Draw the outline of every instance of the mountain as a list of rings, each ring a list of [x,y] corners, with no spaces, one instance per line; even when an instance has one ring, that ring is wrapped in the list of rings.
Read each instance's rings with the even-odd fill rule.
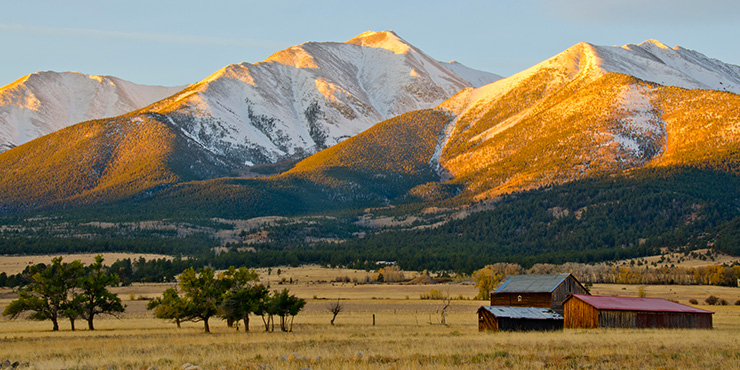
[[[185,181],[224,176],[230,174],[229,165],[185,136],[163,116],[154,114],[129,114],[113,118],[83,122],[44,136],[0,155],[0,213],[32,209],[63,208],[126,199],[154,188]]]
[[[55,72],[47,71],[28,75],[6,86],[0,88],[0,153],[50,133],[83,121],[117,116],[146,106],[182,90],[185,86],[177,87],[168,87],[140,85],[111,76],[88,75],[75,72]]]
[[[405,266],[449,270],[463,268],[469,272],[491,262],[516,262],[528,265],[564,261],[597,262],[658,253],[661,248],[684,251],[709,247],[740,254],[740,96],[736,90],[737,68],[681,48],[667,48],[655,40],[619,48],[580,43],[529,69],[476,89],[469,86],[432,109],[403,112],[304,159],[280,174],[264,177],[236,177],[234,170],[258,157],[266,162],[301,152],[286,138],[284,152],[269,138],[295,133],[297,138],[312,132],[299,114],[311,100],[297,99],[290,92],[302,91],[315,98],[316,74],[338,63],[329,51],[320,54],[333,63],[326,64],[315,57],[320,49],[405,61],[414,50],[391,33],[365,34],[348,44],[305,44],[254,65],[231,66],[183,92],[125,116],[86,122],[52,133],[0,155],[0,214],[32,210],[43,216],[28,218],[27,213],[0,218],[0,236],[15,251],[26,252],[31,244],[37,251],[67,250],[69,245],[87,245],[90,251],[111,248],[109,241],[142,236],[178,239],[191,233],[219,234],[222,229],[242,240],[272,241],[247,246],[251,252],[215,256],[221,263],[238,261],[249,265],[320,263],[333,265],[367,264],[378,260],[396,260]],[[282,91],[288,108],[260,111],[248,72],[256,87],[270,80],[257,76],[273,69],[291,80],[275,79],[267,91]],[[363,83],[360,93],[376,92],[367,111],[380,116],[369,107],[386,106],[386,113],[398,108],[392,98],[388,104],[376,104],[382,96],[408,96],[409,87],[387,77],[394,64],[374,76],[391,85],[388,91]],[[302,117],[331,117],[329,101],[318,97],[317,109]],[[292,132],[276,116],[293,112],[297,117]],[[250,139],[252,144],[230,144],[238,134]],[[140,220],[167,220],[168,225],[148,226]],[[264,136],[247,136],[239,127],[250,127]],[[442,89],[431,88],[421,96],[432,98]],[[320,148],[314,140],[305,153]],[[200,115],[194,107],[203,107],[209,115]],[[358,105],[343,101],[356,114]],[[374,64],[362,59],[363,70]]]
[[[549,59],[522,72],[477,89],[465,89],[439,107],[456,116],[439,146],[433,161],[441,175],[466,189],[468,195],[487,198],[501,194],[567,182],[590,176],[644,166],[660,166],[686,164],[699,165],[719,156],[733,156],[740,140],[736,128],[739,97],[740,68],[708,58],[698,52],[677,48],[671,49],[652,39],[639,45],[608,47],[580,43]]]
[[[477,89],[467,88],[434,109],[410,112],[382,122],[354,137],[305,159],[283,174],[262,180],[214,180],[178,185],[149,199],[157,205],[151,209],[169,209],[183,215],[195,203],[206,214],[230,217],[320,212],[337,209],[445,201],[447,205],[465,205],[511,193],[554,186],[608,176],[629,177],[634,170],[690,168],[734,175],[740,174],[740,139],[737,122],[740,95],[723,91],[658,85],[645,79],[657,79],[667,75],[665,64],[656,64],[654,74],[640,66],[653,64],[646,62],[646,51],[654,41],[642,44],[638,54],[634,45],[623,48],[604,47],[581,43],[525,71]],[[696,65],[719,75],[735,68],[715,61]],[[210,206],[199,200],[189,201],[186,207],[177,205],[178,200],[207,198],[215,203]],[[619,72],[610,72],[615,65],[623,71],[639,71],[643,79]],[[714,79],[730,87],[733,75]],[[685,84],[689,78],[674,78],[673,82]],[[693,83],[705,85],[712,81],[693,79]],[[696,51],[689,54],[699,61]]]
[[[152,105],[148,110],[167,116],[185,134],[212,152],[244,165],[271,163],[293,157],[304,157],[362,132],[376,123],[409,111],[434,107],[464,88],[474,85],[442,64],[431,58],[390,31],[364,33],[344,43],[310,42],[279,51],[260,63],[246,63],[230,65],[176,95]]]
[[[292,157],[302,157],[355,135],[380,121],[406,112],[437,105],[470,83],[391,32],[366,32],[344,43],[307,43],[278,52],[262,62],[254,64],[245,63],[227,66],[204,80],[147,107],[121,116],[82,123],[21,146],[10,152],[0,154],[0,195],[5,209],[30,209],[67,204],[87,204],[124,198],[136,192],[191,180],[203,180],[235,173],[246,165],[269,163]],[[63,172],[63,176],[55,177],[56,171]]]

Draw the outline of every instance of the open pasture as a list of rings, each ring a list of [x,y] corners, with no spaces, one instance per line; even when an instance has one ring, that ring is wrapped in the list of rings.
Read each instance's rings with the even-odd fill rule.
[[[272,289],[285,287],[308,301],[304,311],[295,317],[293,332],[266,333],[260,317],[252,317],[249,333],[228,328],[223,321],[212,320],[213,334],[203,335],[201,323],[186,323],[178,330],[174,324],[152,318],[140,297],[157,296],[168,284],[147,284],[116,288],[128,308],[124,317],[96,320],[97,331],[79,330],[71,333],[68,323],[61,322],[62,332],[52,332],[50,322],[0,320],[0,360],[28,362],[30,367],[38,369],[151,369],[179,369],[186,363],[198,365],[203,369],[304,369],[505,369],[582,368],[605,369],[643,368],[683,369],[740,368],[740,306],[731,305],[740,297],[740,289],[715,287],[643,286],[647,296],[676,298],[683,303],[690,297],[702,301],[705,295],[712,294],[732,301],[730,306],[699,306],[716,311],[713,330],[567,330],[558,332],[502,333],[478,333],[475,310],[486,302],[467,299],[453,301],[447,315],[448,326],[440,325],[442,301],[420,299],[420,295],[434,288],[467,298],[475,296],[477,290],[469,285],[363,285],[307,282],[290,285],[273,285]],[[636,295],[640,286],[620,285],[596,285],[591,289],[594,294]],[[335,327],[329,324],[331,317],[326,306],[339,297],[345,309],[337,318]],[[0,306],[4,306],[15,296],[6,290],[0,294]]]
[[[106,264],[110,264],[118,260],[128,259],[135,260],[142,258],[146,260],[159,259],[163,258],[172,259],[172,256],[157,254],[135,253],[125,253],[111,252],[109,253],[92,253],[70,254],[37,255],[29,256],[8,256],[4,255],[0,256],[0,273],[4,272],[9,275],[17,274],[23,271],[26,267],[41,263],[49,264],[52,259],[56,257],[62,257],[64,262],[70,262],[75,260],[79,260],[85,264],[92,263],[97,255],[102,255]]]

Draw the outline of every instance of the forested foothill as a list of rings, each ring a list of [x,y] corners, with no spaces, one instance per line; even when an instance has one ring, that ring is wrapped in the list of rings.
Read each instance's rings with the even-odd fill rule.
[[[234,226],[209,219],[192,219],[194,233],[180,234],[177,228],[158,230],[99,228],[77,220],[75,224],[62,217],[48,221],[33,221],[28,229],[19,231],[13,227],[25,221],[22,216],[5,217],[1,229],[4,254],[31,254],[124,251],[156,253],[183,256],[172,260],[117,262],[114,266],[122,281],[171,281],[175,275],[189,267],[211,266],[222,269],[232,265],[254,267],[312,264],[372,269],[377,260],[396,261],[407,270],[451,271],[469,274],[487,265],[502,262],[513,263],[529,268],[536,264],[594,263],[661,254],[661,250],[684,252],[708,248],[735,256],[740,255],[740,205],[738,201],[739,178],[733,174],[693,168],[649,168],[632,171],[626,176],[603,176],[501,196],[488,207],[462,218],[452,216],[457,210],[472,209],[477,206],[461,207],[455,200],[401,203],[391,207],[355,210],[349,209],[316,217],[289,217],[240,234],[241,241],[222,242],[212,230],[233,230]],[[366,215],[404,221],[379,227],[358,222]],[[5,286],[21,277],[7,276]],[[132,231],[132,237],[123,237],[116,233]],[[221,253],[214,253],[214,247],[221,247]],[[441,212],[426,212],[433,207]],[[260,236],[247,242],[250,235]]]

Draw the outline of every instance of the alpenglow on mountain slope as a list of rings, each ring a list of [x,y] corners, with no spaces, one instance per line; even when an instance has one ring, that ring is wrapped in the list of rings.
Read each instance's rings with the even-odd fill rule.
[[[437,105],[464,87],[473,85],[391,32],[367,32],[345,43],[308,43],[281,51],[260,63],[231,65],[178,93],[138,111],[117,117],[84,123],[70,129],[57,132],[0,156],[3,209],[33,209],[52,204],[86,204],[128,196],[135,192],[185,181],[218,177],[252,164],[272,162],[292,156],[302,157],[354,135],[385,119],[409,111]],[[165,149],[179,145],[179,150],[147,150],[147,145],[157,146],[159,135]],[[479,80],[493,77],[467,69],[465,73]],[[131,139],[145,136],[145,141],[133,144]],[[55,171],[66,172],[65,176],[55,178]],[[86,172],[83,163],[89,163],[92,169]]]
[[[459,204],[509,193],[606,175],[627,176],[629,169],[686,166],[738,175],[740,140],[737,130],[740,105],[740,95],[716,90],[689,90],[681,87],[663,86],[625,74],[610,72],[603,67],[615,61],[597,47],[583,42],[528,70],[478,89],[464,90],[435,109],[410,112],[378,124],[354,137],[305,159],[285,174],[265,179],[220,179],[178,184],[161,191],[150,192],[133,202],[136,212],[146,209],[165,210],[181,215],[197,208],[196,214],[223,217],[250,217],[323,211],[331,209],[388,205],[397,202],[427,202],[447,199]],[[203,159],[210,153],[187,136],[181,135]],[[166,115],[156,115],[157,120],[177,134],[178,129]],[[223,162],[213,161],[209,168],[224,170]],[[621,67],[632,68],[628,57],[619,60]],[[642,55],[633,64],[640,66]]]
[[[75,72],[54,72],[48,71],[28,75],[6,86],[0,88],[0,152],[4,151],[74,124],[85,121],[117,116],[146,106],[182,90],[184,86],[170,87],[139,85],[111,76],[88,75]]]
[[[242,165],[269,163],[292,157],[303,157],[353,136],[378,122],[409,111],[434,107],[464,88],[473,84],[391,32],[365,32],[344,43],[310,42],[279,51],[260,63],[230,65],[174,96],[156,103],[147,110],[165,115],[188,136],[210,151]]]
[[[439,107],[456,116],[432,161],[442,175],[476,195],[485,198],[505,193],[572,181],[593,175],[637,167],[688,163],[699,165],[710,158],[731,155],[740,141],[737,130],[740,86],[740,68],[710,59],[697,52],[679,48],[671,49],[651,39],[643,44],[620,47],[607,47],[581,43],[527,70],[478,89],[466,89]]]

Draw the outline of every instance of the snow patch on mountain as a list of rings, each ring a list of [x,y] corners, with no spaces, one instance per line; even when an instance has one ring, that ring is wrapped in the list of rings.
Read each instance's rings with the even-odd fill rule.
[[[391,31],[364,33],[344,43],[328,42],[309,42],[277,52],[263,62],[253,64],[245,63],[228,66],[170,99],[158,102],[152,109],[173,119],[191,138],[210,150],[241,164],[252,164],[274,162],[287,157],[302,157],[335,144],[367,129],[376,123],[410,111],[437,106],[462,89],[473,85],[469,81],[406,42]]]
[[[467,97],[468,106],[457,114],[470,114],[480,110],[490,102],[515,89],[522,88],[521,83],[534,75],[551,71],[559,71],[551,77],[551,85],[555,86],[576,78],[597,78],[606,73],[622,73],[667,86],[673,86],[691,89],[710,89],[740,94],[740,67],[709,58],[698,52],[678,47],[671,48],[655,40],[648,40],[638,45],[630,44],[621,47],[615,46],[598,46],[583,42],[576,45],[549,59],[516,74],[476,89]]]
[[[376,48],[380,48],[394,52],[396,54],[406,54],[411,50],[412,46],[403,40],[393,31],[385,31],[379,32],[371,31],[367,31],[346,42],[349,44]]]
[[[28,75],[0,89],[0,152],[4,151],[50,133],[83,121],[117,116],[146,106],[180,91],[184,87],[168,87],[140,85],[114,77],[90,75],[74,72],[54,72],[48,71]]]
[[[481,87],[502,79],[502,76],[492,73],[478,70],[470,68],[456,61],[452,61],[443,65],[471,83],[473,87]]]
[[[619,145],[622,151],[627,157],[640,161],[646,161],[660,154],[664,149],[666,137],[666,130],[665,123],[661,118],[659,112],[651,105],[650,89],[645,87],[632,85],[624,88],[618,97],[617,126],[612,129],[613,141]]]
[[[638,45],[628,44],[621,47],[596,46],[597,51],[603,62],[600,67],[607,72],[615,72],[631,75],[644,80],[653,82],[666,86],[673,86],[691,89],[709,89],[730,92],[740,94],[740,67],[709,58],[699,52],[678,47],[671,48],[655,40],[648,40]]]

